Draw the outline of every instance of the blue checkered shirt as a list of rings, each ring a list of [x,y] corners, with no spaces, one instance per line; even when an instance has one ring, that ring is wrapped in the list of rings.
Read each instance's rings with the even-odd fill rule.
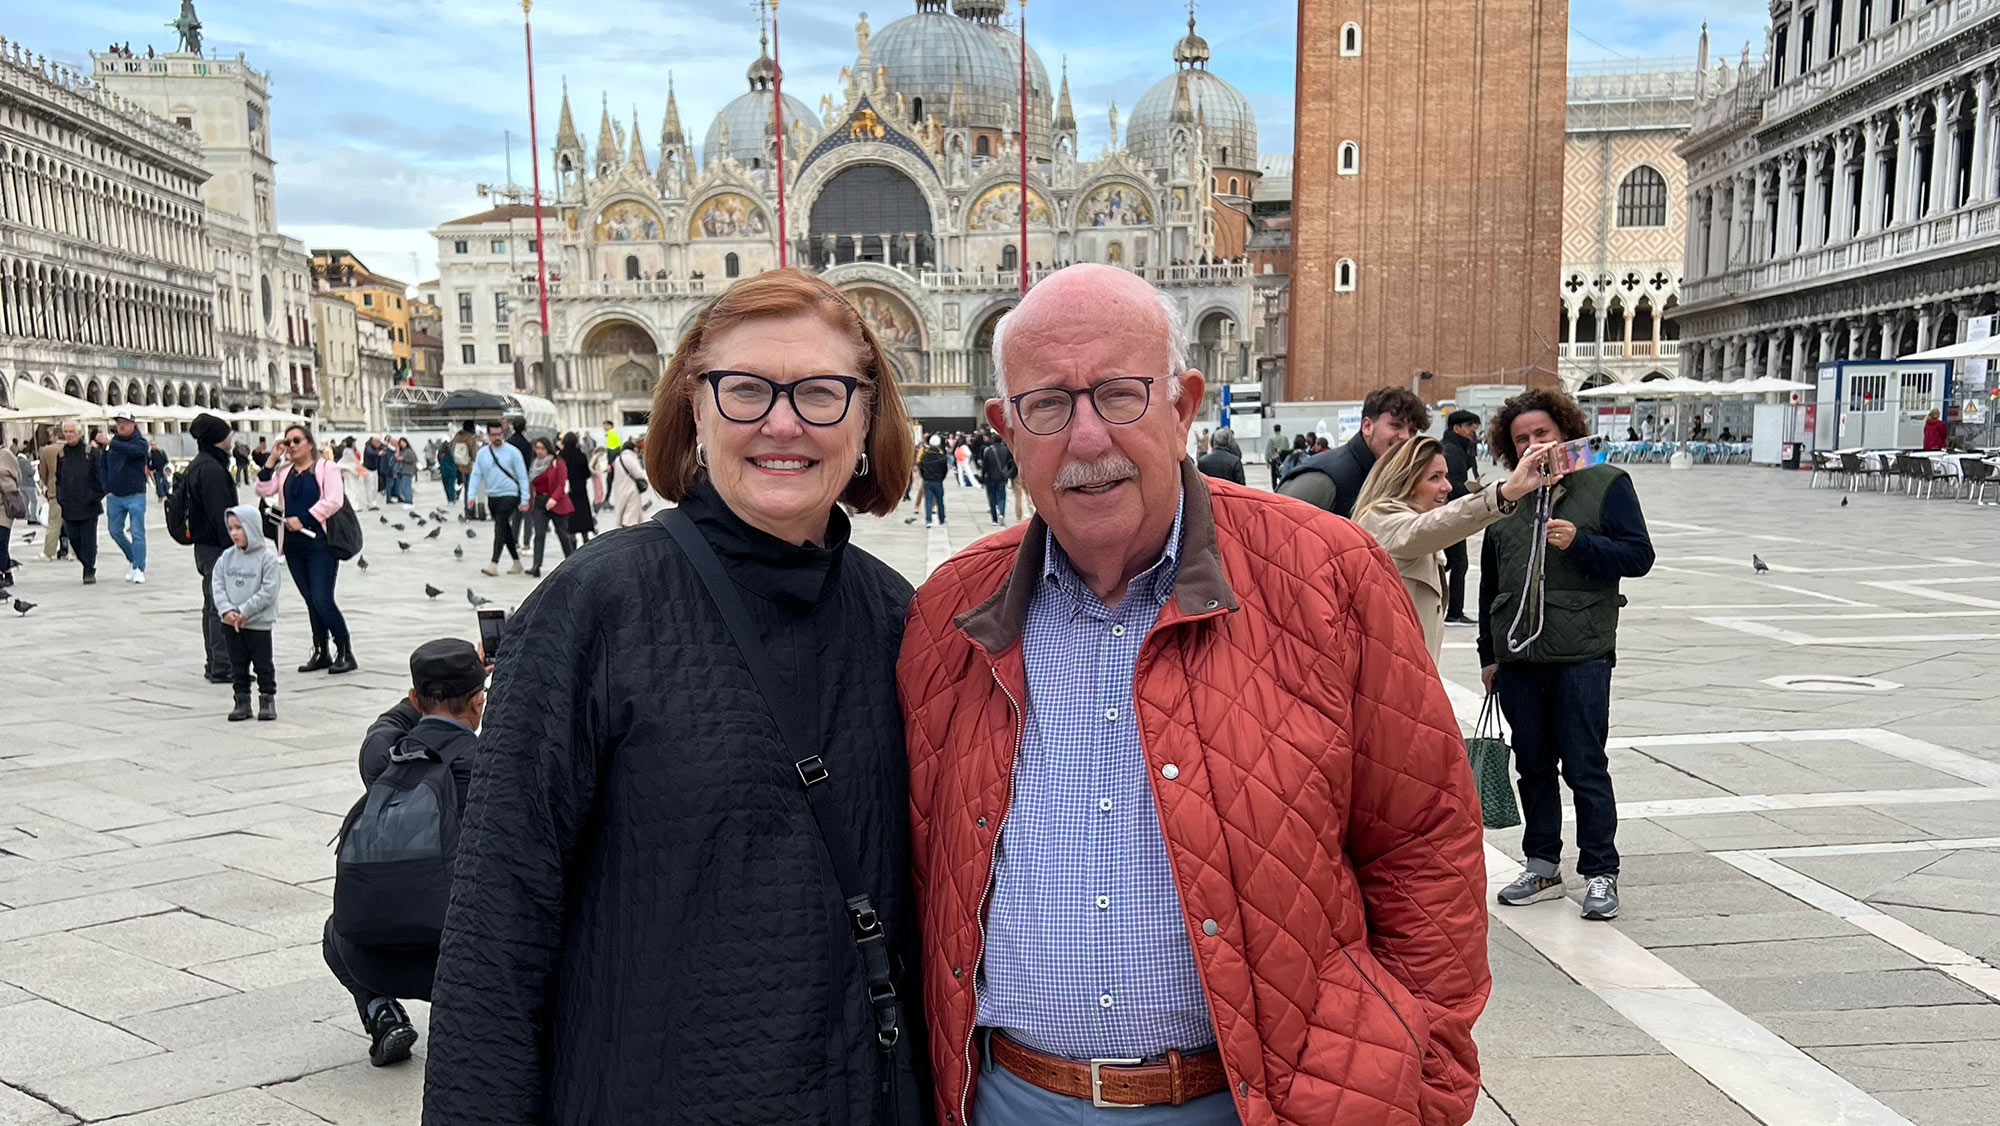
[[[1023,640],[1028,688],[1026,724],[1013,778],[1013,795],[998,847],[977,1006],[978,1022],[1045,1053],[1072,1059],[1149,1057],[1210,1047],[1216,1040],[1152,794],[1134,711],[1135,660],[1175,583],[1182,522],[1178,512],[1164,553],[1153,566],[1132,580],[1116,609],[1108,609],[1084,584],[1050,533],[1043,573],[1027,612]]]

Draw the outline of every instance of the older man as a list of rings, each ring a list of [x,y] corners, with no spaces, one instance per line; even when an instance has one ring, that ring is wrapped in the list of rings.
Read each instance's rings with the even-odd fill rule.
[[[1038,518],[978,542],[936,571],[911,606],[899,672],[912,772],[913,837],[939,1122],[951,1126],[1084,1121],[1449,1126],[1468,1120],[1479,1083],[1471,1029],[1488,993],[1480,826],[1461,739],[1394,566],[1360,529],[1305,505],[1199,475],[1184,454],[1204,382],[1187,364],[1178,309],[1125,270],[1083,264],[1048,277],[1001,324],[993,346],[1000,394],[985,410],[1013,450]]]
[[[54,460],[54,494],[60,507],[63,533],[82,570],[82,582],[87,585],[96,583],[97,523],[103,512],[104,489],[101,482],[99,451],[86,442],[82,425],[73,419],[62,422],[62,443]]]

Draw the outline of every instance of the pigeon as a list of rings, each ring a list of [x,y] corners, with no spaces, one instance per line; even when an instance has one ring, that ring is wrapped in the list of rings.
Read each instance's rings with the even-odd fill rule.
[[[1769,566],[1759,557],[1753,553],[1752,562],[1755,573],[1765,573],[1770,570]]]
[[[398,540],[397,545],[402,552],[407,552],[410,548],[411,545],[407,542]]]
[[[426,526],[426,522],[424,518],[419,516],[414,518],[414,523],[420,527]]]
[[[466,534],[468,539],[478,539],[478,531],[475,529],[467,529]]]
[[[406,530],[406,525],[399,522],[389,525],[392,529],[400,532]]]
[[[424,536],[425,540],[435,540],[442,534],[442,527],[433,528],[433,529]]]
[[[490,600],[484,598],[480,596],[471,588],[467,588],[466,595],[469,603],[476,609],[490,604]]]
[[[389,522],[386,515],[378,515],[378,521],[383,525],[387,525]]]
[[[429,599],[434,600],[443,592],[439,589],[427,583],[424,587],[424,591]]]
[[[356,563],[359,569],[365,572],[369,569],[369,565],[363,556],[356,556]]]
[[[454,548],[454,555],[456,559],[462,561],[464,556],[462,545]]]
[[[17,614],[24,616],[35,608],[39,604],[29,603],[16,597],[12,602],[12,607]]]
[[[1847,507],[1849,502],[1849,498],[1843,497],[1841,501],[1841,507]]]

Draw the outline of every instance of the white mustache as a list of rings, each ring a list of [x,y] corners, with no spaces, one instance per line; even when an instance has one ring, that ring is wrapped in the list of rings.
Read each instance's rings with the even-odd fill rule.
[[[1136,477],[1139,471],[1135,463],[1121,455],[1114,454],[1095,462],[1070,462],[1062,467],[1054,483],[1055,489],[1071,489],[1097,486]]]

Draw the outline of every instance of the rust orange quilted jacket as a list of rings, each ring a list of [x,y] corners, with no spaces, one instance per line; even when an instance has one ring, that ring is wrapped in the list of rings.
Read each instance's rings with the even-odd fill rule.
[[[1237,1110],[1245,1126],[1458,1126],[1470,1119],[1479,1081],[1472,1027],[1490,991],[1479,811],[1460,734],[1395,566],[1361,529],[1307,504],[1201,477],[1184,464],[1184,542],[1175,589],[1137,659],[1134,703],[1155,800]],[[1044,549],[1040,518],[976,543],[938,569],[911,604],[898,671],[911,766],[913,852],[925,950],[923,972],[940,1123],[966,1126],[977,1069],[973,1022],[987,902],[1027,701],[1020,633]]]

